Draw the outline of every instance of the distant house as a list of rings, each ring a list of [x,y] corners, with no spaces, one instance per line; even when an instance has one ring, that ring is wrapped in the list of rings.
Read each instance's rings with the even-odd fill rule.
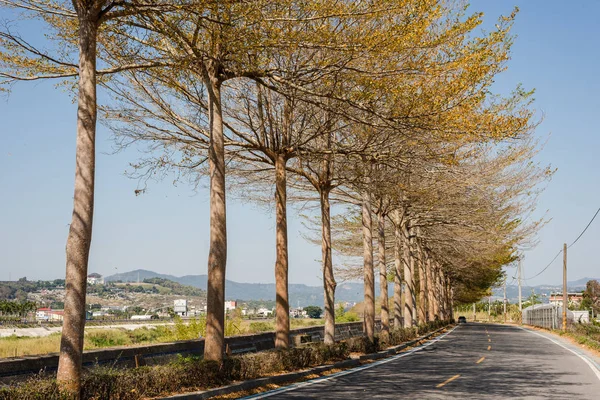
[[[63,319],[64,314],[64,310],[54,310],[50,308],[39,308],[36,312],[36,320],[41,321],[62,321]]]
[[[225,309],[226,313],[228,311],[235,310],[236,308],[236,301],[225,301]]]
[[[262,307],[256,311],[256,315],[260,317],[267,317],[272,315],[272,311],[266,308]]]
[[[303,310],[305,309],[299,308],[290,308],[289,313],[290,317],[297,318],[303,318],[307,317],[307,312]]]
[[[174,313],[180,316],[187,316],[188,310],[187,304],[187,300],[185,299],[176,299],[178,300],[174,300],[174,310],[173,308]]]
[[[92,273],[87,276],[87,281],[88,285],[91,285],[104,284],[104,280],[103,276],[97,273]]]
[[[567,293],[569,305],[578,305],[582,303],[583,297],[583,293]],[[563,293],[551,293],[549,299],[549,303],[561,307],[563,304]]]

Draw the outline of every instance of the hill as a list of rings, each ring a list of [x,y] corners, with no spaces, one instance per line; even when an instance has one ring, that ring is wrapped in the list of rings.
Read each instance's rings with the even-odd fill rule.
[[[105,281],[112,281],[135,282],[155,278],[168,279],[168,280],[206,290],[207,286],[207,275],[187,275],[179,277],[171,275],[162,274],[146,270],[140,269],[132,271],[113,275],[105,277]],[[231,300],[275,300],[275,284],[251,283],[241,283],[229,280],[226,280],[226,299]],[[295,307],[298,306],[302,307],[310,305],[323,305],[323,288],[320,286],[311,286],[303,284],[289,284],[290,305]],[[336,292],[336,301],[347,302],[358,302],[363,300],[363,283],[346,282],[344,283],[339,283]]]

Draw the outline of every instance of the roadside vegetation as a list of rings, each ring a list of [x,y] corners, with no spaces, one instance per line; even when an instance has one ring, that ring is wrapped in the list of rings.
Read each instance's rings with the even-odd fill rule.
[[[295,348],[274,350],[247,354],[225,358],[222,364],[204,360],[198,357],[179,357],[167,364],[154,366],[144,366],[132,369],[123,369],[112,367],[97,367],[85,372],[82,381],[81,399],[98,399],[131,400],[168,395],[169,394],[203,390],[228,384],[234,381],[248,380],[298,370],[348,359],[351,354],[359,355],[375,352],[400,344],[447,325],[445,321],[437,321],[410,328],[402,328],[391,331],[387,342],[380,341],[377,335],[374,343],[362,337],[355,338],[329,345],[321,343],[312,343]],[[50,400],[68,398],[61,395],[56,380],[47,376],[40,375],[14,386],[6,386],[0,390],[0,400],[22,400],[31,398]]]
[[[591,349],[597,352],[600,352],[600,323],[595,321],[590,324],[572,324],[566,332],[556,330],[555,333],[572,339],[578,344]]]
[[[100,328],[90,329],[85,332],[84,341],[84,349],[88,350],[118,346],[126,346],[159,343],[166,343],[175,341],[196,339],[205,336],[206,330],[206,320],[203,316],[184,321],[180,318],[175,318],[174,325],[158,325],[151,327],[143,327],[132,330],[121,328],[104,329]],[[40,355],[59,352],[60,343],[60,332],[44,337],[19,337],[15,335],[0,339],[0,358],[35,355]],[[225,336],[229,336],[267,332],[276,330],[274,320],[251,321],[235,317],[227,319]],[[324,321],[320,319],[291,319],[291,329],[322,325]],[[354,322],[349,320],[344,322]]]

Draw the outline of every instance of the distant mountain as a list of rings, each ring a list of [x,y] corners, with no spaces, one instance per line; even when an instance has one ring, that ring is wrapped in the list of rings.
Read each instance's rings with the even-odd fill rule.
[[[207,275],[188,275],[179,277],[165,274],[161,274],[151,271],[140,269],[132,271],[113,275],[105,277],[105,281],[115,281],[119,280],[125,282],[141,282],[145,279],[157,277],[171,280],[182,284],[196,287],[205,290],[207,289]],[[275,300],[275,284],[249,283],[242,283],[226,280],[226,298],[232,300]],[[317,305],[322,306],[324,302],[323,297],[323,286],[310,286],[303,284],[289,284],[290,305],[295,307],[298,306],[302,307],[310,305]],[[359,302],[363,300],[363,283],[346,282],[348,283],[339,283],[336,289],[336,301],[349,302]],[[378,287],[376,287],[376,295],[378,295]]]
[[[179,277],[171,275],[161,274],[151,271],[141,269],[113,275],[105,277],[105,281],[113,281],[120,280],[124,282],[137,282],[139,277],[140,283],[144,279],[157,277],[172,280],[172,281],[206,290],[207,286],[207,275],[188,275]],[[242,283],[226,280],[226,298],[230,300],[275,300],[275,284],[249,283]],[[298,306],[302,307],[310,305],[316,305],[323,306],[323,286],[310,286],[302,284],[289,284],[290,305],[294,307]],[[363,302],[363,283],[347,282],[338,284],[335,295],[336,301],[347,302]],[[522,295],[524,299],[531,295],[532,291],[539,295],[545,294],[547,296],[542,298],[546,300],[551,292],[562,292],[562,285],[540,285],[536,286],[522,286]],[[568,291],[583,291],[587,282],[594,278],[584,278],[568,283]],[[518,285],[508,285],[507,290],[507,297],[512,304],[518,301]],[[503,299],[503,287],[493,289],[493,299]],[[379,293],[379,285],[376,285],[376,297]],[[390,283],[390,296],[394,287]]]

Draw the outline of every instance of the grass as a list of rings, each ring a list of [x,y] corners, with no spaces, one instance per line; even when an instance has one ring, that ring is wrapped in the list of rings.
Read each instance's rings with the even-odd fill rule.
[[[158,325],[150,328],[143,327],[132,330],[127,330],[122,328],[98,329],[86,330],[84,341],[84,349],[88,350],[118,346],[124,346],[171,342],[175,341],[195,339],[205,336],[206,322],[204,317],[189,320],[186,324],[180,318],[171,326]],[[0,358],[34,355],[40,355],[59,352],[60,343],[60,333],[55,333],[45,337],[24,337],[12,336],[0,339]],[[274,331],[275,327],[273,321],[260,321],[242,320],[238,318],[228,318],[226,326],[226,336]],[[291,329],[320,325],[324,322],[318,319],[291,319]]]
[[[573,340],[580,345],[591,349],[597,352],[600,352],[600,326],[592,324],[573,324],[565,333],[561,330],[554,332],[561,336],[565,336]]]

